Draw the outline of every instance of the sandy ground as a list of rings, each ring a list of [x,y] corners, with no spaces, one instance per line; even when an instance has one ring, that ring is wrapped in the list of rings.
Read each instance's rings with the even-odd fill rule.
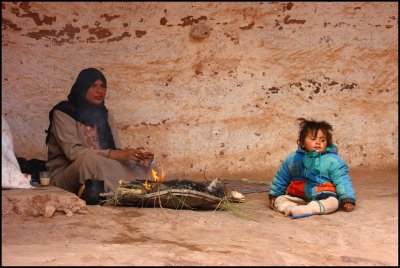
[[[100,266],[109,265],[163,265],[167,266],[204,265],[346,265],[354,266],[365,265],[398,265],[398,169],[390,171],[355,171],[351,173],[358,200],[356,209],[350,213],[340,210],[333,214],[299,219],[291,219],[267,208],[267,193],[258,193],[246,194],[246,202],[234,206],[235,210],[217,211],[203,211],[177,210],[161,208],[145,208],[88,206],[88,214],[75,214],[71,217],[66,217],[65,213],[57,212],[50,218],[14,214],[2,216],[2,265],[31,265],[35,266],[86,265]]]

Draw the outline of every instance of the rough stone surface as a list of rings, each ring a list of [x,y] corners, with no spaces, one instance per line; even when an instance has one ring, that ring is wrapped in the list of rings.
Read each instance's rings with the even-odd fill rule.
[[[333,137],[341,155],[351,167],[363,167],[382,168],[398,164],[398,2],[392,2],[178,2],[161,3],[148,2],[104,2],[94,3],[72,2],[2,2],[2,111],[13,131],[16,155],[27,158],[46,158],[45,130],[48,126],[48,113],[54,104],[65,99],[79,71],[84,68],[95,67],[101,69],[108,79],[107,107],[114,111],[123,143],[131,147],[142,147],[155,153],[156,159],[170,177],[180,175],[202,178],[207,164],[207,176],[269,178],[278,168],[283,158],[295,149],[298,129],[295,118],[302,117],[326,120],[334,125]]]
[[[51,186],[47,186],[45,187],[37,187],[33,189],[16,189],[2,190],[2,215],[15,214],[20,214],[29,215],[37,217],[42,215],[47,218],[52,217],[56,211],[64,212],[69,218],[75,213],[85,214],[87,210],[85,201],[84,201],[74,194],[68,192],[59,188]]]

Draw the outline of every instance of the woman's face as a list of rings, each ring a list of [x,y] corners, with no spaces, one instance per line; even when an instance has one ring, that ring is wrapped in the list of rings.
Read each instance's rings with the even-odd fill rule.
[[[95,105],[99,105],[103,103],[105,98],[106,92],[106,87],[102,80],[98,79],[91,85],[86,94],[86,99],[90,104]]]

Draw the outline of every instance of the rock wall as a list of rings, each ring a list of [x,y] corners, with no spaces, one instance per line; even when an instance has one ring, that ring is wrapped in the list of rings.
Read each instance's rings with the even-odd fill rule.
[[[293,2],[158,2],[103,2],[99,3],[59,2],[2,2],[2,111],[13,131],[16,155],[27,158],[46,158],[45,129],[49,126],[48,113],[54,104],[65,99],[80,70],[89,67],[99,68],[106,75],[108,86],[106,105],[115,114],[123,144],[132,147],[142,147],[155,153],[157,162],[165,169],[167,176],[206,177],[216,176],[227,177],[271,178],[283,159],[296,148],[298,126],[295,120],[300,117],[329,121],[334,126],[333,139],[339,148],[339,153],[351,167],[383,168],[398,165],[398,2]]]

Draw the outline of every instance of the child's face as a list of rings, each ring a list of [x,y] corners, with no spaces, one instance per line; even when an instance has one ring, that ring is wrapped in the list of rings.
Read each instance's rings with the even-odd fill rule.
[[[327,139],[324,133],[320,130],[318,130],[317,134],[314,138],[312,130],[308,130],[307,134],[304,141],[303,148],[308,152],[314,150],[318,152],[323,152],[326,150],[327,144]]]

